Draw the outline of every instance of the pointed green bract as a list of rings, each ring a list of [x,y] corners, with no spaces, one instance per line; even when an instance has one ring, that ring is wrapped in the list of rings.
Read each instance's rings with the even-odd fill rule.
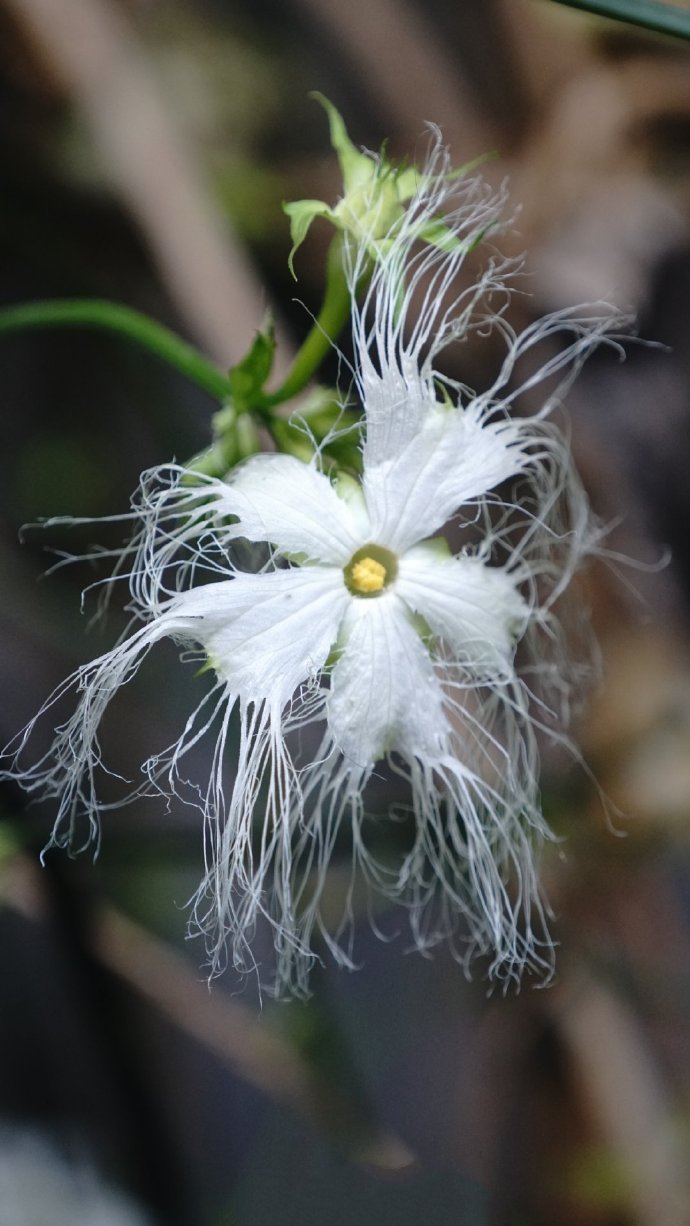
[[[212,416],[213,443],[194,457],[187,466],[193,471],[214,477],[222,477],[237,464],[260,450],[261,442],[255,419],[263,421],[267,411],[267,397],[264,386],[272,371],[276,345],[272,320],[267,318],[262,329],[258,331],[246,355],[227,374],[227,391],[222,408]]]
[[[406,164],[396,165],[386,156],[385,147],[376,155],[358,150],[349,138],[344,121],[336,107],[319,92],[310,95],[323,106],[328,116],[331,144],[337,156],[343,178],[343,195],[335,206],[313,199],[285,203],[283,207],[290,220],[292,246],[288,259],[291,272],[295,277],[294,256],[305,239],[315,218],[323,217],[337,229],[350,235],[369,250],[372,259],[376,260],[390,243],[391,235],[405,212],[405,206],[419,191],[424,182],[424,171]],[[419,238],[443,250],[452,251],[459,241],[451,229],[439,218],[420,226]],[[452,172],[452,178],[464,173],[463,169]]]
[[[325,217],[335,223],[333,210],[322,201],[308,200],[283,203],[283,209],[289,218],[292,243],[292,247],[288,257],[290,271],[296,280],[296,274],[294,268],[294,256],[306,237],[311,224],[315,217],[320,216]]]
[[[257,333],[246,356],[228,372],[231,394],[234,406],[238,413],[255,406],[272,369],[276,345],[272,321],[268,320],[263,329]]]
[[[331,144],[337,155],[343,176],[343,183],[346,194],[359,189],[371,179],[373,159],[356,148],[350,140],[342,117],[334,105],[324,95],[314,90],[309,96],[319,102],[327,112],[329,123]]]

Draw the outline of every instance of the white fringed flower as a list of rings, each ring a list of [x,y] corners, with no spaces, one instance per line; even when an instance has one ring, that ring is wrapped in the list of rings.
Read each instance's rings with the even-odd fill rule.
[[[46,758],[25,769],[20,761],[33,724],[21,736],[15,769],[26,786],[58,800],[53,843],[70,845],[79,813],[87,815],[96,838],[100,810],[93,777],[101,762],[96,732],[108,703],[158,640],[169,636],[211,664],[216,680],[169,751],[146,761],[139,795],[154,788],[170,794],[183,791],[184,758],[205,734],[215,743],[209,778],[198,793],[206,827],[208,872],[197,897],[196,918],[208,933],[214,964],[229,941],[236,966],[252,967],[252,939],[260,916],[273,926],[277,955],[274,987],[305,991],[315,929],[342,962],[351,964],[351,894],[328,932],[322,918],[326,870],[341,831],[355,867],[374,888],[408,908],[415,943],[421,948],[447,936],[460,957],[488,954],[491,973],[516,976],[526,966],[548,975],[552,957],[536,875],[535,853],[548,832],[539,809],[535,731],[566,710],[568,687],[558,661],[558,629],[553,606],[593,539],[587,508],[561,437],[546,419],[555,393],[531,417],[511,419],[507,410],[518,394],[563,371],[559,390],[612,323],[610,310],[583,323],[566,313],[543,320],[516,337],[486,296],[503,288],[502,267],[492,263],[469,289],[456,275],[480,237],[495,222],[499,204],[478,181],[453,182],[439,145],[408,210],[388,235],[361,308],[353,291],[355,380],[364,410],[362,478],[334,481],[314,462],[276,454],[255,456],[223,482],[171,467],[146,474],[133,513],[139,525],[130,577],[135,612],[144,622],[127,640],[71,677],[80,701]],[[438,351],[473,328],[492,326],[505,340],[506,356],[493,386],[477,396],[437,372]],[[396,815],[412,832],[401,854],[373,854],[370,835],[382,842],[382,825],[367,818],[367,785],[385,761],[401,780]],[[528,378],[516,382],[516,362],[557,332],[566,338]],[[260,574],[237,569],[233,542],[239,539],[271,547]],[[414,242],[422,227],[441,215],[454,238],[434,247]],[[349,281],[356,286],[369,248],[350,249]],[[452,520],[456,555],[439,535]]]

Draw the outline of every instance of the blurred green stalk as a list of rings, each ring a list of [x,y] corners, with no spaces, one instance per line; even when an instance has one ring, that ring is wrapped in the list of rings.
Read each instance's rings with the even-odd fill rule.
[[[601,16],[643,27],[659,32],[690,39],[690,11],[677,6],[658,2],[658,0],[554,0],[554,2]]]

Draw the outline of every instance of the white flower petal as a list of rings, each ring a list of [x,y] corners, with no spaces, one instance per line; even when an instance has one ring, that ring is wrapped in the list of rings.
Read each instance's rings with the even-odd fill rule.
[[[386,364],[381,374],[375,367],[368,352],[364,349],[360,356],[362,367],[360,375],[361,393],[365,409],[366,429],[363,451],[365,467],[384,463],[398,456],[420,432],[429,414],[436,411],[437,403],[433,387],[424,380],[416,363],[404,354],[396,355],[395,363]]]
[[[238,517],[239,523],[226,530],[229,537],[243,537],[252,541],[269,541],[282,554],[305,555],[308,560],[342,566],[368,537],[366,516],[362,507],[340,498],[328,478],[312,464],[307,464],[290,455],[256,455],[239,468],[219,495],[216,507],[222,513]]]
[[[95,775],[103,766],[98,738],[99,726],[106,709],[119,690],[134,677],[149,649],[168,632],[160,622],[143,626],[112,650],[78,669],[57,688],[26,727],[0,754],[0,762],[9,760],[12,768],[0,771],[0,778],[16,778],[26,790],[57,801],[53,831],[48,846],[69,847],[72,852],[80,851],[93,841],[98,847],[101,804],[96,793]],[[33,740],[35,729],[45,715],[72,690],[80,695],[75,711],[66,721],[55,728],[55,737],[50,749],[26,766],[25,749]],[[119,803],[124,803],[142,791],[138,789]]]
[[[338,635],[338,629],[350,600],[341,571],[330,567],[301,567],[258,575],[240,574],[233,579],[196,588],[175,598],[163,616],[176,636],[187,635],[199,642],[207,652],[215,670],[234,692],[251,702],[266,699],[283,706],[303,682],[312,678],[323,666]]]
[[[490,567],[478,557],[437,558],[422,544],[400,559],[396,591],[411,609],[422,616],[434,634],[441,636],[456,653],[459,660],[472,669],[480,671],[504,669],[506,663],[511,664],[516,641],[524,629],[529,613],[528,606],[518,591],[514,578],[503,569]]]
[[[363,270],[369,261],[369,244],[346,247],[346,268],[353,299],[353,335],[356,358],[356,377],[367,419],[365,465],[382,463],[396,456],[419,430],[436,403],[434,358],[442,349],[471,328],[473,314],[482,302],[482,317],[486,319],[486,297],[501,281],[498,266],[490,259],[482,270],[474,266],[471,277],[458,275],[466,259],[486,231],[496,226],[506,198],[503,188],[497,194],[477,177],[452,175],[446,149],[433,140],[425,172],[414,171],[407,182],[414,187],[408,209],[392,227],[384,243],[376,244],[376,262],[364,297],[360,293]]]
[[[412,545],[439,530],[463,503],[487,493],[508,477],[521,472],[527,461],[524,449],[518,445],[522,436],[517,424],[505,421],[483,424],[478,413],[470,406],[459,410],[436,409],[428,415],[424,426],[392,460],[365,468],[363,483],[372,529],[372,538],[396,552],[403,552]]]
[[[410,621],[405,606],[391,591],[376,599],[352,601],[343,626],[344,650],[333,671],[327,708],[329,727],[338,749],[357,767],[366,768],[392,750],[410,756],[420,753],[433,759],[443,752],[448,730],[443,708],[443,695],[426,648]]]

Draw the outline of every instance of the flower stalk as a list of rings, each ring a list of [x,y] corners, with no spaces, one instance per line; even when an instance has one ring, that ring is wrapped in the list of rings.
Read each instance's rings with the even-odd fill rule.
[[[344,273],[342,235],[336,234],[330,244],[327,257],[325,290],[323,303],[313,325],[295,357],[286,378],[277,390],[267,395],[265,402],[267,407],[276,407],[292,399],[310,383],[325,358],[332,353],[334,344],[350,318],[351,308],[351,293]],[[366,282],[366,272],[362,273],[362,289]]]

